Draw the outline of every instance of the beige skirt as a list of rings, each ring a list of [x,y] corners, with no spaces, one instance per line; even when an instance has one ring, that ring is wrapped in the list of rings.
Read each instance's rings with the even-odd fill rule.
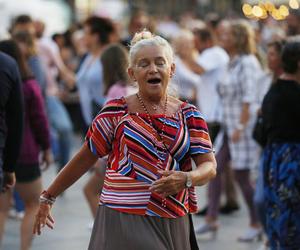
[[[188,215],[174,219],[165,218],[150,216],[145,216],[123,213],[105,206],[99,206],[95,220],[88,250],[189,250],[191,249],[189,237],[190,237],[190,227]]]

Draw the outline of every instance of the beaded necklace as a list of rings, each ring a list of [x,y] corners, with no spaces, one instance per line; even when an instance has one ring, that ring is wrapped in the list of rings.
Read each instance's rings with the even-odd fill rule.
[[[163,125],[160,134],[158,130],[156,130],[153,124],[152,119],[144,102],[139,93],[136,93],[136,95],[139,101],[147,116],[148,121],[151,127],[154,138],[156,138],[156,134],[158,135],[166,150],[168,151],[168,150],[164,142],[163,143],[163,138],[165,126],[166,115],[168,99],[168,96],[166,96],[166,100],[165,100],[163,117],[164,119]],[[155,149],[157,153],[158,159],[156,165],[159,167],[161,167],[162,162],[159,156],[159,152],[156,143],[154,142],[153,144]],[[162,201],[162,206],[165,207],[166,207],[166,198],[163,198]]]

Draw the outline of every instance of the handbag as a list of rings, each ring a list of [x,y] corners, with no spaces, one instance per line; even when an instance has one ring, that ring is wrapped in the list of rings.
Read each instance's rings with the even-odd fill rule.
[[[256,123],[255,123],[252,135],[253,139],[263,148],[266,146],[268,138],[267,136],[267,132],[266,125],[263,119],[263,115],[261,114],[260,113],[257,117]]]

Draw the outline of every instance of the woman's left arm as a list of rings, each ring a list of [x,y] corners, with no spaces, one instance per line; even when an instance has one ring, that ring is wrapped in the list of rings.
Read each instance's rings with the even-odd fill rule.
[[[192,180],[191,181],[192,186],[200,186],[206,184],[210,180],[216,176],[216,161],[213,153],[209,153],[205,154],[198,154],[192,157],[196,165],[196,169],[189,172],[179,171],[158,171],[162,176],[161,178],[154,182],[150,189],[150,190],[161,194],[166,197],[177,193],[181,191],[185,188],[187,188],[186,184],[188,180]]]
[[[234,143],[238,142],[240,140],[241,136],[242,133],[247,125],[248,122],[250,117],[249,109],[250,105],[249,103],[243,103],[242,106],[242,111],[241,111],[239,123],[237,124],[231,138]]]

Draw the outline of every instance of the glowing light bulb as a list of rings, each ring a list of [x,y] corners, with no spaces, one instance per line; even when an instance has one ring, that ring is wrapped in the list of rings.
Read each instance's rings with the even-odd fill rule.
[[[279,8],[280,15],[285,17],[289,15],[289,8],[288,10],[287,6],[283,5],[282,4]]]
[[[260,18],[260,19],[264,19],[268,18],[268,14],[266,10],[264,8],[263,10],[263,14]]]
[[[263,12],[262,8],[258,7],[260,6],[255,5],[252,10],[253,15],[256,17],[261,18],[259,17],[263,16]]]
[[[243,4],[242,9],[242,10],[244,14],[244,15],[249,16],[253,15],[252,14],[252,6],[248,4]]]
[[[290,0],[289,2],[289,6],[293,9],[298,9],[299,7],[299,2],[296,0]]]
[[[272,2],[268,1],[265,3],[265,9],[270,12],[272,12],[275,8],[274,4]]]

